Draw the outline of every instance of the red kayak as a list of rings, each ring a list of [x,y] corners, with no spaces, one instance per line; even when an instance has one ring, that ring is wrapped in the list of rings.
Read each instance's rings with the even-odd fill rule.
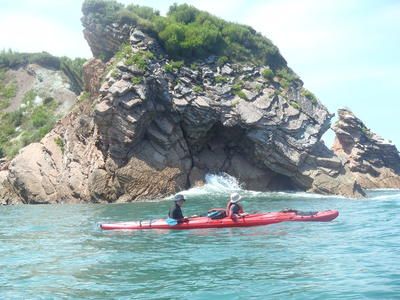
[[[188,218],[185,222],[175,225],[169,225],[165,219],[127,222],[104,224],[100,225],[101,229],[106,230],[130,230],[153,229],[165,229],[182,230],[191,229],[214,228],[237,227],[245,227],[266,225],[283,222],[310,222],[314,221],[319,222],[327,222],[336,218],[340,213],[336,210],[330,210],[319,212],[304,213],[293,210],[287,210],[289,211],[249,214],[236,220],[227,217],[220,219],[212,219],[208,217],[196,217]]]

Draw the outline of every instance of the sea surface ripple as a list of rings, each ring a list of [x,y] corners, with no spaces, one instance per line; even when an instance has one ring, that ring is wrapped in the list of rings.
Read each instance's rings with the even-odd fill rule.
[[[327,197],[304,193],[262,193],[243,190],[231,177],[210,175],[205,186],[184,192],[187,198],[184,209],[185,215],[200,214],[213,207],[224,207],[230,191],[239,191],[244,197],[243,204],[247,212],[260,211],[278,211],[288,207],[306,211],[336,209],[341,212],[337,219],[328,223],[284,223],[258,227],[178,231],[102,232],[97,225],[102,222],[108,222],[158,218],[165,216],[171,203],[168,199],[126,204],[49,205],[0,207],[0,299],[230,299],[400,299],[400,190],[370,190],[367,198],[357,200],[331,196]]]

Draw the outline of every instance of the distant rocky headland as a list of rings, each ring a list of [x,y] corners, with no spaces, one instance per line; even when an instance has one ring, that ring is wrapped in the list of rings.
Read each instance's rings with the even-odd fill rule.
[[[160,198],[203,183],[205,174],[224,172],[236,177],[248,189],[262,191],[290,190],[342,195],[348,197],[363,197],[365,188],[400,188],[400,157],[396,147],[373,133],[349,110],[339,110],[339,120],[333,127],[336,134],[336,140],[332,151],[321,140],[322,135],[330,128],[333,115],[312,93],[304,88],[301,80],[288,66],[277,47],[250,27],[224,21],[188,5],[172,5],[166,17],[160,16],[157,10],[135,5],[125,6],[112,1],[86,0],[82,6],[84,35],[95,57],[84,64],[82,78],[85,97],[80,97],[70,110],[41,141],[29,144],[11,159],[5,159],[0,174],[0,203],[128,202],[138,200]]]

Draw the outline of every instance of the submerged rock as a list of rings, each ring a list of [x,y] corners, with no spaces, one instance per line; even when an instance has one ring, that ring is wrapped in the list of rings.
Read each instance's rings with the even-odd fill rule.
[[[336,134],[336,138],[333,146],[333,150],[337,155],[343,159],[362,187],[367,188],[400,188],[400,155],[395,145],[391,142],[382,138],[367,128],[363,122],[359,119],[348,109],[340,109],[338,112],[339,119],[333,127]]]

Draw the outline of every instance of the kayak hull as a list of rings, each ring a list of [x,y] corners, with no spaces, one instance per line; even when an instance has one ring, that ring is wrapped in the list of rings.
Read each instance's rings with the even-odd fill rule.
[[[284,212],[275,212],[252,214],[247,215],[236,220],[227,217],[222,219],[211,219],[207,217],[193,217],[182,223],[172,226],[167,223],[165,219],[140,221],[103,224],[100,224],[100,228],[104,230],[136,230],[157,229],[180,230],[196,229],[215,228],[242,227],[246,227],[268,225],[283,222],[327,222],[336,218],[339,213],[335,210],[329,210],[310,214],[300,214],[296,211]]]

